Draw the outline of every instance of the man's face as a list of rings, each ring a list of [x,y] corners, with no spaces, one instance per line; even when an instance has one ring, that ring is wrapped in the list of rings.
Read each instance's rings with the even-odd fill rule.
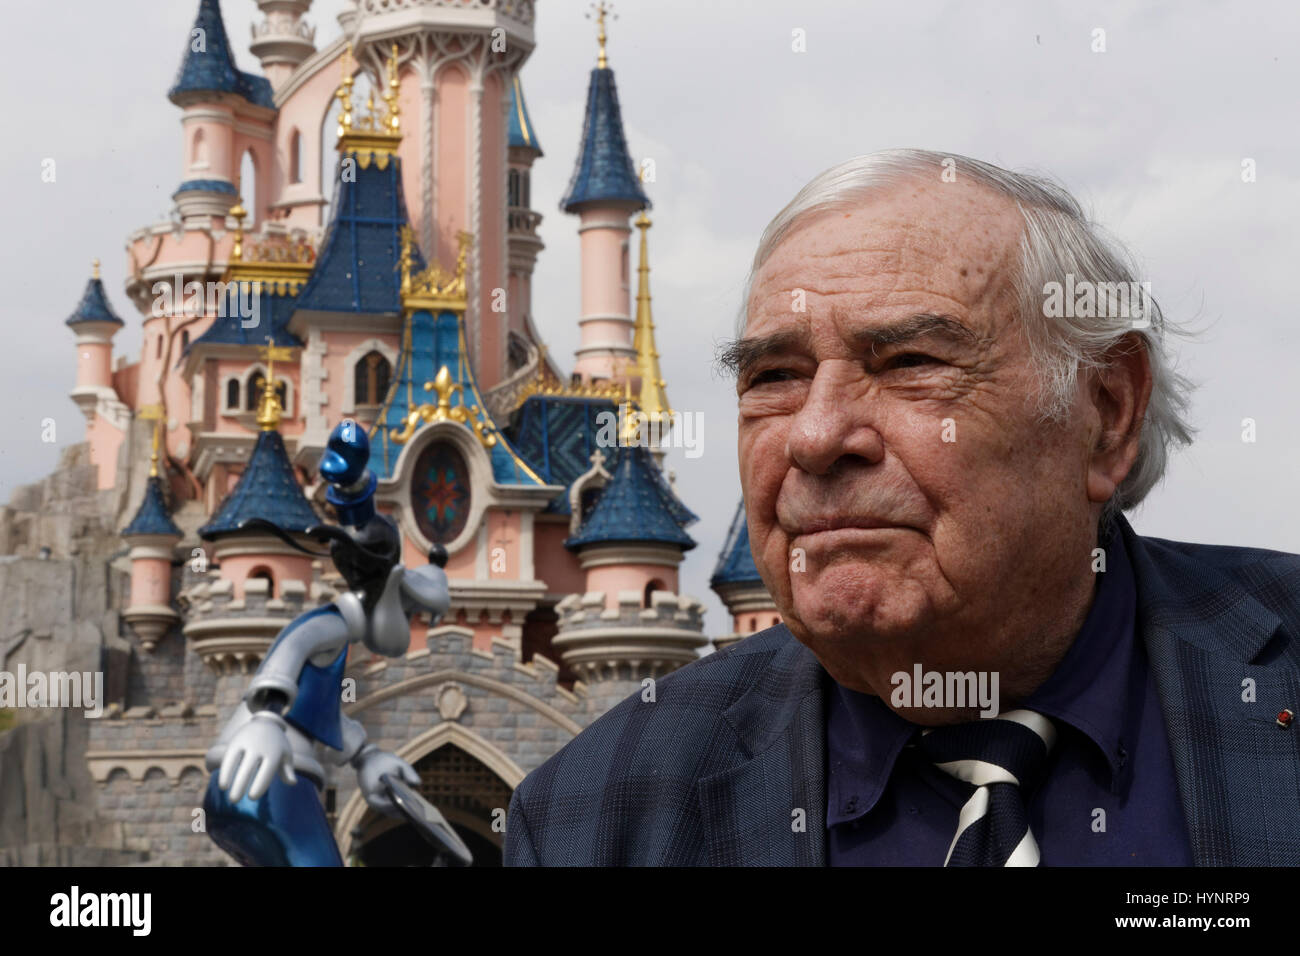
[[[1011,653],[1032,657],[1060,635],[1060,616],[1087,574],[1097,512],[1085,491],[1093,419],[1075,415],[1078,424],[1049,427],[1036,422],[1036,380],[1011,283],[1018,264],[1022,217],[1012,204],[981,186],[916,180],[881,191],[851,211],[829,212],[803,222],[780,243],[755,278],[742,344],[768,343],[738,364],[739,462],[752,548],[761,575],[790,629],[841,684],[888,698],[891,675],[920,663],[928,670],[980,670]]]

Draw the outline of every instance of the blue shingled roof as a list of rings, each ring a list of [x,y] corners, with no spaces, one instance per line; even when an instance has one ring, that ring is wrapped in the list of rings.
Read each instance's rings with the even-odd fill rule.
[[[193,340],[185,348],[182,355],[186,355],[197,346],[221,344],[230,345],[265,346],[268,334],[272,337],[274,345],[301,349],[303,342],[286,327],[296,305],[296,296],[276,294],[264,283],[256,301],[257,326],[244,328],[245,319],[235,308],[227,307],[227,316],[218,316],[204,333]],[[241,294],[248,295],[252,283],[240,282]]]
[[[270,520],[287,530],[300,532],[321,522],[304,495],[289,461],[281,435],[272,429],[260,432],[247,466],[235,487],[221,503],[211,521],[198,530],[201,538],[211,539],[234,532],[242,521],[254,517]]]
[[[108,301],[102,282],[99,278],[91,278],[75,311],[65,320],[65,324],[72,326],[84,322],[111,322],[119,326],[125,323],[116,315]]]
[[[438,395],[424,390],[424,383],[434,380],[441,367],[446,366],[452,381],[463,386],[449,397],[452,408],[477,406],[464,427],[480,421],[498,440],[487,450],[493,471],[493,478],[498,484],[536,486],[548,483],[534,477],[523,467],[506,435],[498,430],[477,390],[475,378],[464,347],[462,319],[453,312],[443,311],[436,317],[424,309],[411,315],[403,352],[399,359],[396,380],[385,405],[370,432],[371,448],[370,466],[381,479],[390,478],[402,451],[410,443],[400,444],[391,439],[391,429],[402,429],[411,406],[437,402]]]
[[[171,519],[164,498],[161,478],[157,476],[149,477],[142,502],[133,519],[121,532],[122,536],[147,535],[159,535],[182,536],[182,532]]]
[[[222,180],[200,179],[183,181],[174,195],[194,191],[202,191],[215,192],[237,196],[237,191],[234,185]]]
[[[682,528],[674,513],[677,509],[671,504],[675,499],[649,449],[641,445],[619,446],[617,460],[610,470],[613,476],[577,533],[564,542],[565,547],[574,550],[586,545],[610,542],[662,542],[678,545],[684,552],[697,544]]]
[[[737,583],[762,583],[751,552],[743,498],[739,504],[729,530],[717,564],[710,580],[710,585],[715,588],[719,585]]]
[[[568,489],[575,480],[591,468],[591,455],[598,446],[597,438],[601,427],[601,413],[617,414],[616,406],[611,399],[533,395],[524,402],[507,431],[516,450],[546,483],[564,486],[565,490],[549,502],[545,513],[571,514]],[[606,469],[612,465],[607,449]]]
[[[344,180],[338,172],[330,225],[315,267],[299,297],[297,308],[324,312],[400,313],[400,276],[401,228],[409,223],[403,193],[400,160],[393,156],[382,171],[373,161],[363,169],[356,162],[354,175]],[[424,260],[416,246],[414,272],[424,268]]]
[[[543,154],[528,112],[519,77],[516,75],[511,85],[508,112],[508,146],[513,147],[521,147],[535,150],[539,156]]]
[[[235,65],[218,0],[200,0],[199,10],[187,42],[186,51],[175,81],[167,95],[171,101],[181,106],[188,93],[236,93],[254,105],[275,109],[270,82],[266,78],[240,71]]]
[[[613,73],[609,68],[597,68],[592,71],[583,130],[581,152],[561,208],[566,212],[574,211],[581,203],[620,200],[634,202],[638,208],[649,207],[651,203],[642,189],[626,144]]]

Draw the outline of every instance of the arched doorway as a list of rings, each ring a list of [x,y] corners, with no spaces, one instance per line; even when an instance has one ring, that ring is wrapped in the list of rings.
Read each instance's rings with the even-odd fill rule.
[[[501,867],[504,835],[493,830],[494,810],[504,812],[510,802],[511,788],[484,763],[453,744],[446,743],[428,754],[413,765],[420,776],[419,793],[442,813],[472,853],[475,867]],[[350,864],[368,866],[431,866],[434,856],[433,849],[408,823],[367,810],[360,823],[352,832]]]

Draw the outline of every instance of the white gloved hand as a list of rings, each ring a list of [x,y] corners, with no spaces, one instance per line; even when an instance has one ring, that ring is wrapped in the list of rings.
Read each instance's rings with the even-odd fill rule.
[[[393,804],[381,779],[384,774],[391,774],[413,787],[418,787],[420,780],[419,775],[410,764],[390,752],[380,750],[373,744],[367,743],[353,759],[352,764],[357,769],[358,781],[363,796],[370,808],[389,816],[400,816],[400,812]]]
[[[227,748],[221,764],[218,779],[218,788],[227,791],[231,802],[238,802],[246,791],[250,799],[256,800],[266,793],[277,774],[290,786],[297,783],[293,767],[293,754],[284,719],[271,711],[258,711],[234,735]]]

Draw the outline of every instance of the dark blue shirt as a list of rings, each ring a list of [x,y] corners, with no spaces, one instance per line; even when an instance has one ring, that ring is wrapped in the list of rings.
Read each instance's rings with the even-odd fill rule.
[[[1142,642],[1135,638],[1136,584],[1121,534],[1116,529],[1104,546],[1107,564],[1083,627],[1051,677],[1027,699],[1015,705],[1052,717],[1059,731],[1045,778],[1029,799],[1029,822],[1041,852],[1041,865],[1191,865],[1192,855],[1158,696]],[[934,768],[911,742],[921,729],[897,715],[878,697],[849,690],[832,681],[827,714],[828,865],[942,865],[956,831],[959,811],[973,788]]]

